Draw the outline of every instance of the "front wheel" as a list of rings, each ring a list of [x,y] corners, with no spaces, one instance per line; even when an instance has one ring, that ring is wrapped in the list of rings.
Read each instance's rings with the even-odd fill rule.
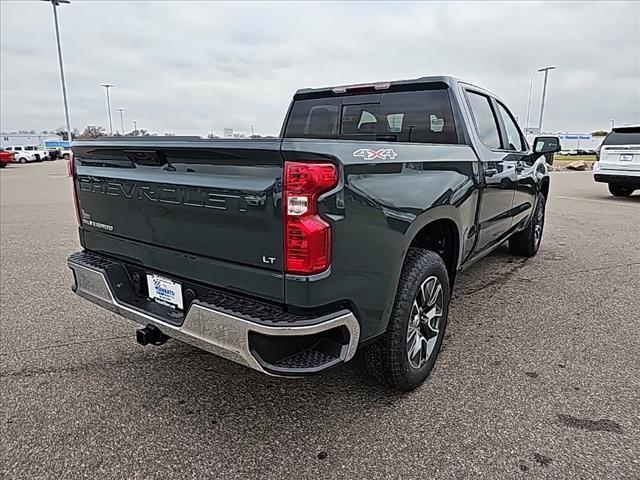
[[[530,257],[535,256],[539,249],[541,243],[544,225],[546,208],[546,197],[540,192],[537,197],[535,210],[528,226],[525,230],[515,235],[509,239],[509,248],[512,253],[519,256]]]
[[[627,197],[632,194],[634,190],[630,187],[618,184],[608,183],[608,188],[611,194],[615,196],[622,197]]]
[[[450,298],[448,273],[441,257],[432,251],[416,248],[410,248],[402,270],[393,308],[387,329],[381,340],[369,347],[365,352],[365,364],[368,371],[376,377],[386,382],[391,388],[401,391],[409,391],[421,385],[429,375],[435,363],[441,347],[447,320]]]

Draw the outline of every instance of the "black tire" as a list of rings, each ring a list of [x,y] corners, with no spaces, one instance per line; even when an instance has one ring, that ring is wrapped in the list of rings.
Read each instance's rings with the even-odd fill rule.
[[[608,183],[608,188],[610,192],[613,196],[622,197],[628,197],[633,193],[634,189],[628,186],[612,183]]]
[[[2,162],[0,162],[0,168],[5,168],[6,166],[6,164]]]
[[[67,153],[66,152],[63,156],[64,161],[65,160],[69,160],[70,159],[70,155]]]
[[[19,158],[19,163],[23,163],[22,164],[26,163],[26,159],[24,157],[20,159]]]
[[[525,230],[515,235],[509,239],[509,248],[512,253],[519,256],[527,257],[531,257],[536,255],[540,247],[543,233],[546,207],[546,198],[542,193],[538,193],[535,209],[529,224]]]
[[[417,248],[410,248],[402,270],[394,304],[387,329],[382,338],[364,351],[364,359],[367,372],[390,386],[394,390],[409,391],[421,385],[429,375],[435,363],[440,350],[446,326],[450,299],[449,278],[445,265],[440,256],[431,251]],[[414,311],[414,304],[423,294],[421,288],[428,282],[435,282],[433,278],[437,279],[441,288],[441,314],[436,318],[438,332],[429,340],[434,342],[428,357],[424,358],[420,354],[420,365],[414,366],[411,362],[408,349],[410,328],[416,329],[410,325],[410,318]],[[416,326],[419,331],[422,324],[421,320]],[[414,318],[423,319],[420,315]],[[437,288],[434,283],[434,293]],[[426,350],[428,344],[424,344]]]

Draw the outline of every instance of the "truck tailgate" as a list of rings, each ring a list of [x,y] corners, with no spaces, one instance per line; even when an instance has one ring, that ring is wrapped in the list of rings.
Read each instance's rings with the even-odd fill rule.
[[[194,280],[279,301],[283,300],[282,258],[283,244],[281,199],[282,160],[279,140],[268,141],[171,141],[150,138],[138,141],[101,140],[75,143],[73,149],[76,174],[76,187],[84,248],[157,270],[162,273]]]

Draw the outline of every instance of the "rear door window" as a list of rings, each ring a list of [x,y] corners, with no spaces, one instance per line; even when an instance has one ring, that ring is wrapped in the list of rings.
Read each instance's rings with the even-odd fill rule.
[[[490,149],[500,149],[501,145],[498,124],[488,97],[478,93],[467,91],[467,95],[478,135],[483,143]]]
[[[286,126],[284,136],[288,138],[321,138],[362,140],[374,140],[394,142],[407,142],[453,144],[458,143],[452,110],[447,89],[401,92],[390,92],[379,94],[379,101],[371,102],[371,95],[361,95],[367,102],[357,103],[358,95],[352,95],[334,98],[304,99],[295,101]],[[343,104],[343,100],[348,98],[348,104]]]

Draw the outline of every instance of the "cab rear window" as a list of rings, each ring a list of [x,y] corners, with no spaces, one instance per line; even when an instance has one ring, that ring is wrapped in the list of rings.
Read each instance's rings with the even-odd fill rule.
[[[285,138],[348,139],[353,140],[372,140],[394,142],[406,142],[452,144],[458,143],[451,105],[447,89],[435,90],[409,91],[322,98],[301,99],[294,102],[284,133]]]

